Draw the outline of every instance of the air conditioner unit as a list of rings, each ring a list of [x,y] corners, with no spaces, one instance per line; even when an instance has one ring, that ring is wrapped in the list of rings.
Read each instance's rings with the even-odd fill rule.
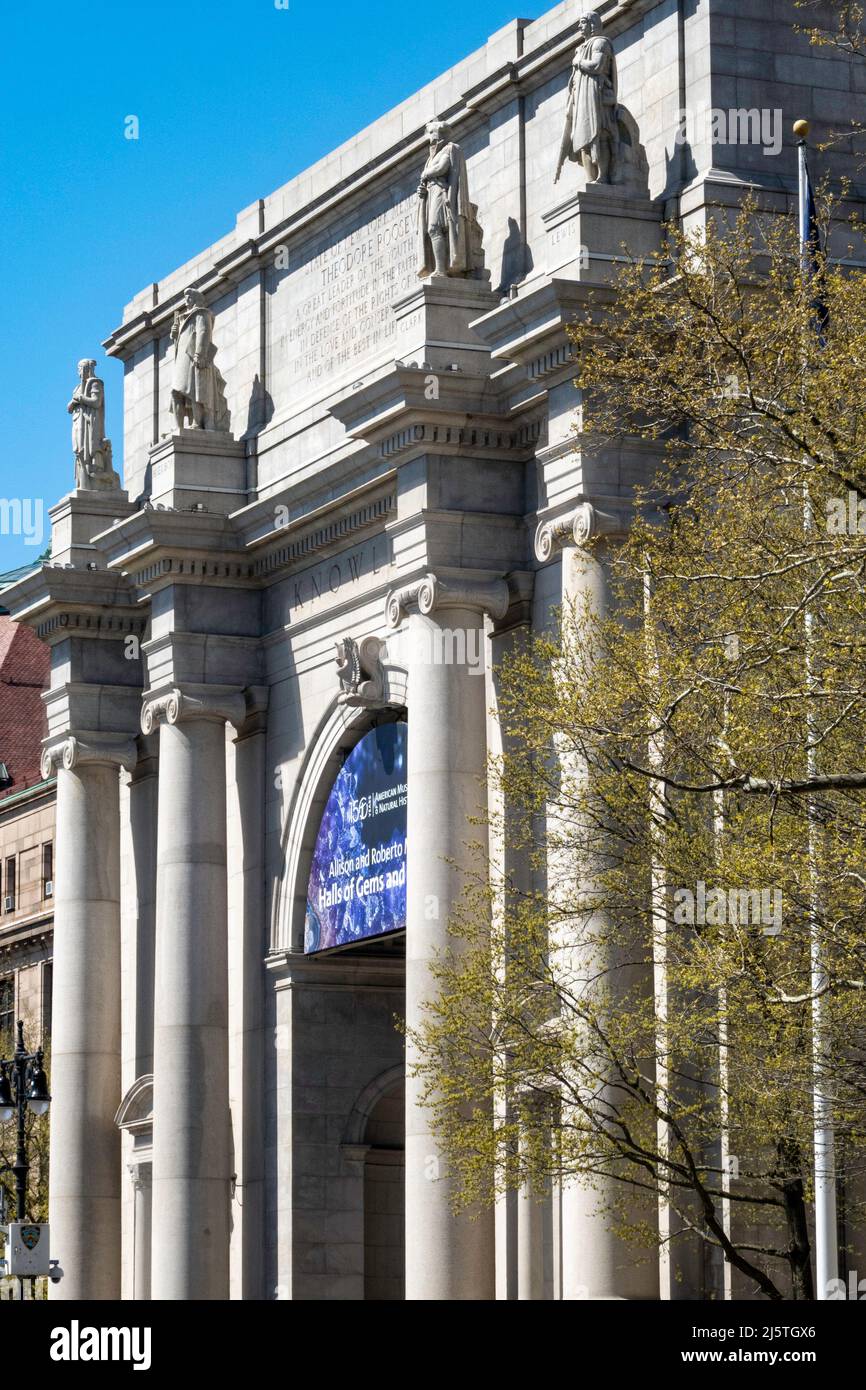
[[[53,897],[54,887],[52,880],[46,880],[44,888],[44,896],[47,898]]]
[[[15,899],[14,895],[6,895],[4,899],[4,912],[12,912],[15,908]]]

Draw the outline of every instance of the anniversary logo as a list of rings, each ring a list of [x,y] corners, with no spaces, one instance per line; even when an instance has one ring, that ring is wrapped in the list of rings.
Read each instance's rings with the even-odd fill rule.
[[[320,826],[310,872],[306,915],[305,952],[312,953],[406,928],[406,835],[407,793],[406,774],[407,728],[405,722],[380,726],[366,735],[351,752],[329,795]]]

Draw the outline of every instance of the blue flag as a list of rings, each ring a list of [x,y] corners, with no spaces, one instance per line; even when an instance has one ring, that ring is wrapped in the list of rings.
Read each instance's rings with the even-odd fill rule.
[[[814,284],[815,296],[812,302],[814,313],[813,324],[822,347],[829,321],[829,311],[824,294],[824,247],[817,216],[817,209],[807,161],[805,143],[801,143],[799,166],[799,202],[801,261],[804,279]]]

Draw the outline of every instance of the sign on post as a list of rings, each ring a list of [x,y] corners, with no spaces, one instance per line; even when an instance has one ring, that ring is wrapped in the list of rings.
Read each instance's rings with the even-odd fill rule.
[[[6,1274],[22,1278],[47,1276],[51,1273],[50,1260],[50,1236],[48,1223],[11,1223],[7,1230],[6,1257]]]

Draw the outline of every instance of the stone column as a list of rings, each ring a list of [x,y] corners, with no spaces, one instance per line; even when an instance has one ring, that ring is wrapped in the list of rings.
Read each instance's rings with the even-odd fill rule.
[[[152,1165],[148,1162],[131,1164],[130,1169],[134,1192],[134,1222],[133,1233],[134,1255],[133,1278],[133,1300],[138,1301],[150,1301],[151,1295],[152,1190]]]
[[[541,1261],[543,1289],[545,1213],[527,1209],[524,1192],[509,1185],[496,1202],[496,1297],[498,1301],[543,1297],[543,1293],[526,1293],[533,1280],[529,1268],[537,1272],[536,1255],[528,1256],[530,1246]],[[501,719],[502,671],[525,648],[530,634],[535,574],[516,571],[509,575],[511,606],[504,622],[492,625],[487,695],[488,717],[487,734],[489,755],[499,759],[509,751],[513,742]],[[508,801],[503,789],[494,782],[490,790],[490,809],[493,821],[489,845],[490,862],[495,869],[496,887],[492,905],[494,923],[505,933],[506,952],[499,968],[508,969],[508,930],[512,884],[518,896],[531,890],[533,867],[525,842],[521,809]],[[508,1119],[514,1099],[506,1084],[496,1101],[497,1118]]]
[[[614,1179],[595,1179],[593,1189],[576,1180],[563,1184],[561,1195],[561,1243],[562,1295],[563,1300],[658,1299],[658,1258],[644,1250],[632,1249],[611,1230],[603,1210],[625,1192]],[[563,517],[539,525],[535,543],[538,560],[549,561],[558,548],[562,548],[562,604],[579,603],[588,598],[594,612],[603,618],[611,612],[611,590],[608,545],[627,530],[626,502],[610,499],[605,510],[585,500]],[[605,960],[587,960],[581,968],[579,937],[566,953],[568,971],[578,970],[582,980],[601,970],[608,980],[615,980],[618,963],[615,954]],[[565,880],[591,872],[590,866],[570,865],[559,866]],[[585,554],[582,548],[599,539],[601,543]],[[651,1207],[640,1212],[644,1219],[653,1214]],[[567,775],[582,776],[580,769],[569,769]]]
[[[65,1271],[64,1280],[50,1286],[51,1299],[69,1301],[120,1299],[121,1247],[121,1150],[115,1117],[121,1098],[119,769],[135,767],[136,744],[125,737],[87,733],[50,744],[43,753],[42,774],[47,779],[57,767],[55,903],[51,1080],[51,1174],[49,1206],[53,1251]]]
[[[421,1021],[423,1006],[435,988],[429,965],[435,953],[454,945],[447,929],[453,906],[459,901],[464,883],[453,865],[471,866],[467,842],[479,839],[480,829],[467,824],[486,805],[486,705],[484,612],[503,617],[510,600],[504,580],[464,582],[430,576],[388,595],[387,624],[396,629],[409,611],[409,681],[406,1014],[410,1029]],[[407,1074],[406,1127],[406,1300],[489,1300],[495,1293],[493,1212],[484,1212],[476,1219],[452,1214],[445,1161],[431,1132],[428,1113],[421,1104],[419,1082]],[[407,1048],[407,1070],[412,1061],[411,1044]]]
[[[229,1114],[227,918],[226,721],[241,725],[245,716],[244,695],[228,688],[196,686],[147,699],[141,722],[146,735],[160,722],[154,1053],[152,1297],[157,1300],[227,1299],[229,1291],[229,1210],[232,1167]]]
[[[231,1214],[231,1298],[260,1299],[263,1293],[265,1011],[263,985],[263,959],[266,949],[262,926],[267,918],[265,863],[265,823],[267,732],[267,688],[247,690],[247,719],[242,732],[229,748],[229,870],[228,883],[229,921],[228,940],[230,991],[230,1098],[236,1179]]]
[[[125,1003],[130,1055],[125,1059],[130,1071],[124,1079],[127,1084],[153,1072],[154,974],[158,796],[158,759],[155,748],[149,749],[143,739],[137,768],[128,788],[128,819],[126,849],[128,863],[126,883],[131,900],[123,904],[123,918],[127,935],[125,944],[124,977],[129,996]]]
[[[545,1196],[537,1191],[528,1182],[523,1185],[518,1196],[517,1211],[517,1298],[522,1301],[539,1301],[545,1298],[544,1279],[544,1234],[546,1205]]]

